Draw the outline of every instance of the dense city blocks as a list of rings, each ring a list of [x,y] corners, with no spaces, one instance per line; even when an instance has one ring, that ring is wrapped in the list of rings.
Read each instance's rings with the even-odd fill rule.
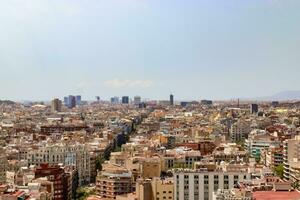
[[[300,200],[300,0],[0,0],[0,200]]]
[[[100,101],[88,102],[82,101],[74,106],[63,105],[59,99],[46,103],[35,103],[27,104],[2,102],[1,106],[0,125],[1,148],[0,165],[1,199],[52,199],[56,200],[71,199],[127,199],[156,200],[160,199],[189,200],[207,200],[236,199],[240,200],[263,199],[263,193],[270,195],[285,195],[300,198],[298,191],[300,176],[299,149],[300,141],[299,132],[300,118],[299,103],[287,102],[279,103],[275,105],[271,102],[258,103],[230,101],[226,102],[198,101],[188,102],[183,105],[179,102],[174,101],[174,96],[170,94],[170,101],[142,101],[137,95],[132,102],[129,97],[122,97],[121,101]]]

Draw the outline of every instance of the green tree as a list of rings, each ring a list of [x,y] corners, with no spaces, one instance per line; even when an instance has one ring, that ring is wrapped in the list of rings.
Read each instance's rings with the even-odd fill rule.
[[[78,188],[77,191],[76,198],[79,200],[83,200],[88,199],[86,198],[92,195],[95,195],[95,191],[92,189],[81,187],[82,188]]]
[[[122,148],[120,146],[116,146],[114,150],[112,151],[115,152],[121,152]]]
[[[296,181],[291,184],[291,186],[295,189],[299,189],[299,183]]]
[[[284,168],[283,164],[280,165],[276,166],[278,167],[274,167],[274,170],[273,170],[275,174],[279,176],[281,178],[283,178]]]

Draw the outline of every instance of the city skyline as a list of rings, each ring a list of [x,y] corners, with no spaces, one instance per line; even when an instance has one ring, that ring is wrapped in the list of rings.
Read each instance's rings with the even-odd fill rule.
[[[300,25],[300,0],[87,0],[5,0],[0,3],[0,200],[190,200],[300,200]]]
[[[300,29],[298,25],[300,2],[292,0],[278,1],[267,0],[241,1],[199,1],[191,0],[186,2],[178,1],[115,0],[109,1],[39,1],[30,0],[26,1],[4,1],[0,3],[0,22],[3,29],[0,34],[1,47],[0,52],[0,99],[23,100],[50,100],[55,97],[62,97],[69,94],[80,94],[87,99],[91,100],[98,96],[102,99],[108,99],[113,96],[140,96],[151,99],[168,99],[168,94],[173,93],[177,99],[187,100],[200,99],[225,99],[269,96],[285,90],[299,90],[300,40],[299,41]]]
[[[174,94],[169,94],[169,95],[173,95],[174,100],[173,101],[177,103],[186,102],[190,102],[195,101],[199,102],[203,100],[218,101],[216,102],[222,101],[226,102],[227,101],[234,101],[238,102],[238,101],[250,103],[248,102],[266,102],[279,101],[283,102],[294,101],[299,101],[300,99],[300,91],[296,90],[294,91],[285,91],[268,96],[256,97],[250,97],[244,98],[238,97],[234,97],[226,99],[212,99],[204,97],[187,99],[180,97],[174,96]],[[37,98],[31,99],[4,99],[6,98],[0,99],[0,101],[3,101],[8,100],[13,101],[21,103],[38,102],[51,103],[52,99],[57,99],[63,101],[70,96],[76,97],[78,96],[82,97],[83,102],[95,102],[100,101],[105,102],[110,102],[115,101],[117,97],[118,99],[118,103],[116,104],[122,104],[122,98],[124,97],[128,97],[130,103],[134,103],[136,96],[140,98],[141,102],[164,101],[170,101],[170,96],[168,96],[168,94],[164,97],[160,98],[149,98],[146,96],[141,96],[137,94],[132,96],[128,96],[116,95],[109,97],[107,97],[94,96],[94,98],[88,98],[84,96],[81,96],[81,94],[76,94],[76,96],[70,95],[68,94],[64,96],[53,96],[52,98],[46,99],[41,99]]]

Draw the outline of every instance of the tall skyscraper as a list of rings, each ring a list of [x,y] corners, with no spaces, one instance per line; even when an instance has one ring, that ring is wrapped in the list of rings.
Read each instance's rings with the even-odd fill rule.
[[[129,97],[127,96],[123,96],[122,99],[122,104],[129,104]]]
[[[119,104],[119,97],[114,96],[116,97],[111,97],[111,103],[114,104]]]
[[[69,95],[68,100],[68,108],[72,109],[73,108],[76,106],[76,97],[72,95]]]
[[[68,97],[64,97],[64,105],[67,106],[68,106]]]
[[[96,96],[96,101],[99,102],[100,102],[100,97],[98,96]]]
[[[135,96],[134,99],[134,103],[135,105],[139,105],[141,102],[141,97],[139,96]]]
[[[254,114],[258,113],[258,104],[251,104],[250,107],[250,113],[252,114]]]
[[[76,98],[76,105],[80,105],[81,103],[81,95],[77,95]]]
[[[54,112],[61,112],[62,106],[62,101],[56,98],[52,100],[51,105],[51,111]]]
[[[174,95],[172,93],[170,96],[170,105],[173,106],[174,104]]]

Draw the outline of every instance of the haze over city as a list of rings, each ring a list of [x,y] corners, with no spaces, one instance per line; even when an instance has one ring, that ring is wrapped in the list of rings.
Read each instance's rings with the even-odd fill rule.
[[[182,1],[178,0],[96,0],[82,1],[11,0],[0,2],[0,47],[0,99],[25,100],[49,100],[55,97],[62,97],[68,94],[80,94],[86,99],[93,99],[97,95],[108,100],[111,96],[136,95],[152,99],[168,99],[169,93],[174,93],[177,98],[190,100],[203,98],[216,99],[225,99],[269,96],[282,91],[291,90],[299,90],[300,58],[300,28],[299,24],[300,14],[300,0],[257,0],[245,1],[229,0],[225,1],[199,0]]]
[[[0,200],[286,200],[300,200],[300,0],[0,0]]]

